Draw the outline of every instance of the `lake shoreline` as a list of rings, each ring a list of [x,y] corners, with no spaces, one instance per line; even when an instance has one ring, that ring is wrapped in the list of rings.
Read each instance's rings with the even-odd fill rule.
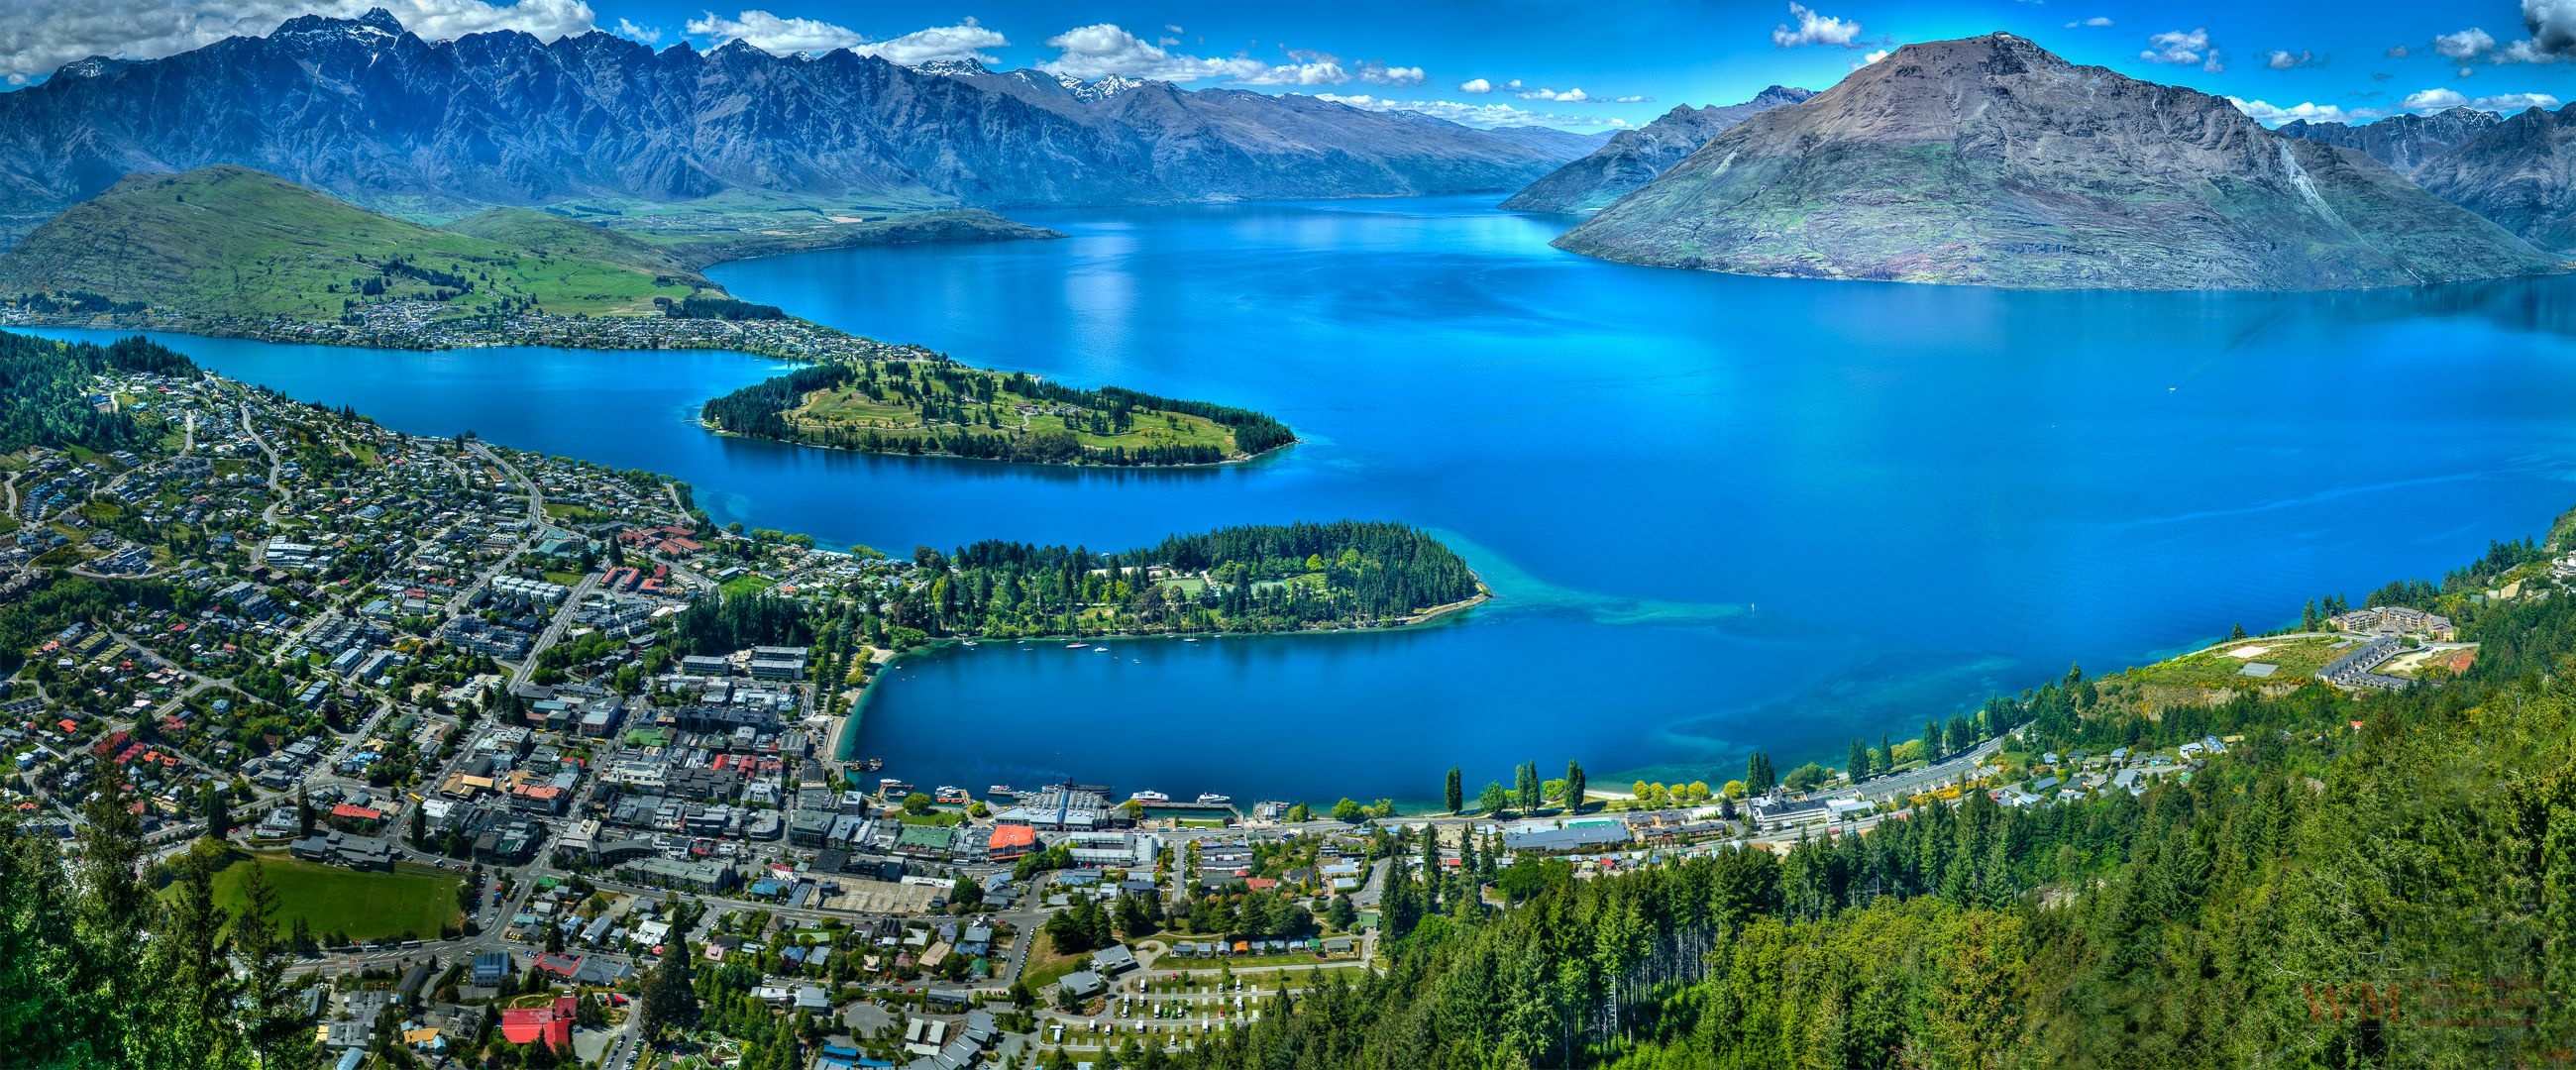
[[[834,730],[837,738],[832,742],[833,761],[847,765],[861,760],[856,746],[866,713],[881,684],[905,660],[935,653],[941,654],[973,644],[1082,642],[1096,644],[1114,639],[1137,640],[1173,640],[1219,638],[1308,639],[1329,635],[1358,635],[1416,631],[1449,624],[1470,611],[1493,601],[1496,597],[1479,576],[1476,597],[1431,608],[1404,619],[1402,623],[1366,628],[1310,628],[1273,632],[1184,631],[1085,637],[1064,635],[1025,636],[996,639],[981,637],[942,637],[887,657],[870,675],[859,696]]]

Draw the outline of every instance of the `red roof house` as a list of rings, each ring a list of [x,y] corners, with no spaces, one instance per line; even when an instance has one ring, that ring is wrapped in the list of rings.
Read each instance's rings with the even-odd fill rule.
[[[568,1052],[577,1008],[577,997],[565,993],[546,1006],[530,1008],[509,1008],[502,1011],[501,1029],[505,1039],[518,1045],[543,1040],[550,1048]]]

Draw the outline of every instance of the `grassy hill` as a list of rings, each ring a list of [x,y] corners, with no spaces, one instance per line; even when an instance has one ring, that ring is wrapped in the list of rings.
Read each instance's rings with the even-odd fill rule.
[[[85,293],[170,314],[336,321],[362,302],[425,301],[438,305],[437,319],[534,309],[564,315],[650,315],[657,297],[679,299],[713,287],[669,255],[639,240],[534,212],[505,210],[474,217],[472,227],[437,229],[383,216],[250,169],[222,165],[179,174],[130,175],[96,198],[64,211],[0,258],[0,292]]]

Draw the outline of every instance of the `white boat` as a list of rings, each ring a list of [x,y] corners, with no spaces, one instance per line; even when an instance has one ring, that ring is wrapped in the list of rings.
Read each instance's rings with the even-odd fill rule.
[[[1197,798],[1197,803],[1210,805],[1230,803],[1230,796],[1213,792],[1203,793]]]
[[[1090,645],[1083,642],[1070,642],[1065,645],[1065,649],[1074,650],[1084,649]]]
[[[1094,648],[1095,652],[1106,653],[1110,653],[1110,648],[1106,646],[1102,646]]]
[[[1017,793],[1013,788],[1005,784],[993,784],[988,787],[988,794],[993,796],[1016,795]]]
[[[1139,791],[1131,795],[1131,801],[1150,803],[1160,803],[1169,801],[1169,797],[1162,793],[1154,791]]]

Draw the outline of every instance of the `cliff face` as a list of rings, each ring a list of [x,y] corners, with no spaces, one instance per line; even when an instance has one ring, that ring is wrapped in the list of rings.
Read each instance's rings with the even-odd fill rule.
[[[2413,173],[2431,159],[2494,128],[2504,120],[2494,113],[2456,106],[2443,112],[2428,115],[2400,114],[2362,125],[2292,121],[2274,129],[2280,135],[2313,140],[2359,151],[2403,173]]]
[[[2512,117],[2419,167],[2414,176],[2424,188],[2485,217],[2542,248],[2561,253],[2576,251],[2576,111],[2564,107],[2555,113],[2533,108]]]
[[[2360,153],[2265,131],[2223,99],[2066,62],[2018,36],[1997,35],[1907,46],[1803,103],[1756,114],[1556,241],[1571,251],[1639,263],[1748,273],[2029,287],[2314,289],[2395,285],[2551,271],[2547,257],[2490,223],[2428,194]]]
[[[1717,136],[1752,115],[1805,100],[1815,94],[1808,90],[1774,85],[1744,103],[1729,106],[1677,107],[1641,128],[1614,134],[1604,146],[1540,179],[1500,205],[1504,210],[1563,213],[1597,210],[1640,187]]]
[[[1027,71],[998,76],[966,64],[919,71],[839,50],[823,56],[774,56],[738,42],[704,53],[683,45],[660,51],[603,32],[545,42],[520,32],[493,32],[428,43],[379,10],[357,20],[297,17],[267,37],[238,37],[153,62],[81,61],[35,87],[0,95],[0,215],[40,216],[96,194],[125,174],[237,163],[363,203],[463,207],[541,204],[579,196],[681,201],[733,190],[875,199],[890,207],[960,204],[1000,207],[1457,192],[1514,189],[1591,147],[1577,142],[1471,129],[1422,116],[1364,111],[1310,97],[1182,91],[1162,82],[1070,82]]]

